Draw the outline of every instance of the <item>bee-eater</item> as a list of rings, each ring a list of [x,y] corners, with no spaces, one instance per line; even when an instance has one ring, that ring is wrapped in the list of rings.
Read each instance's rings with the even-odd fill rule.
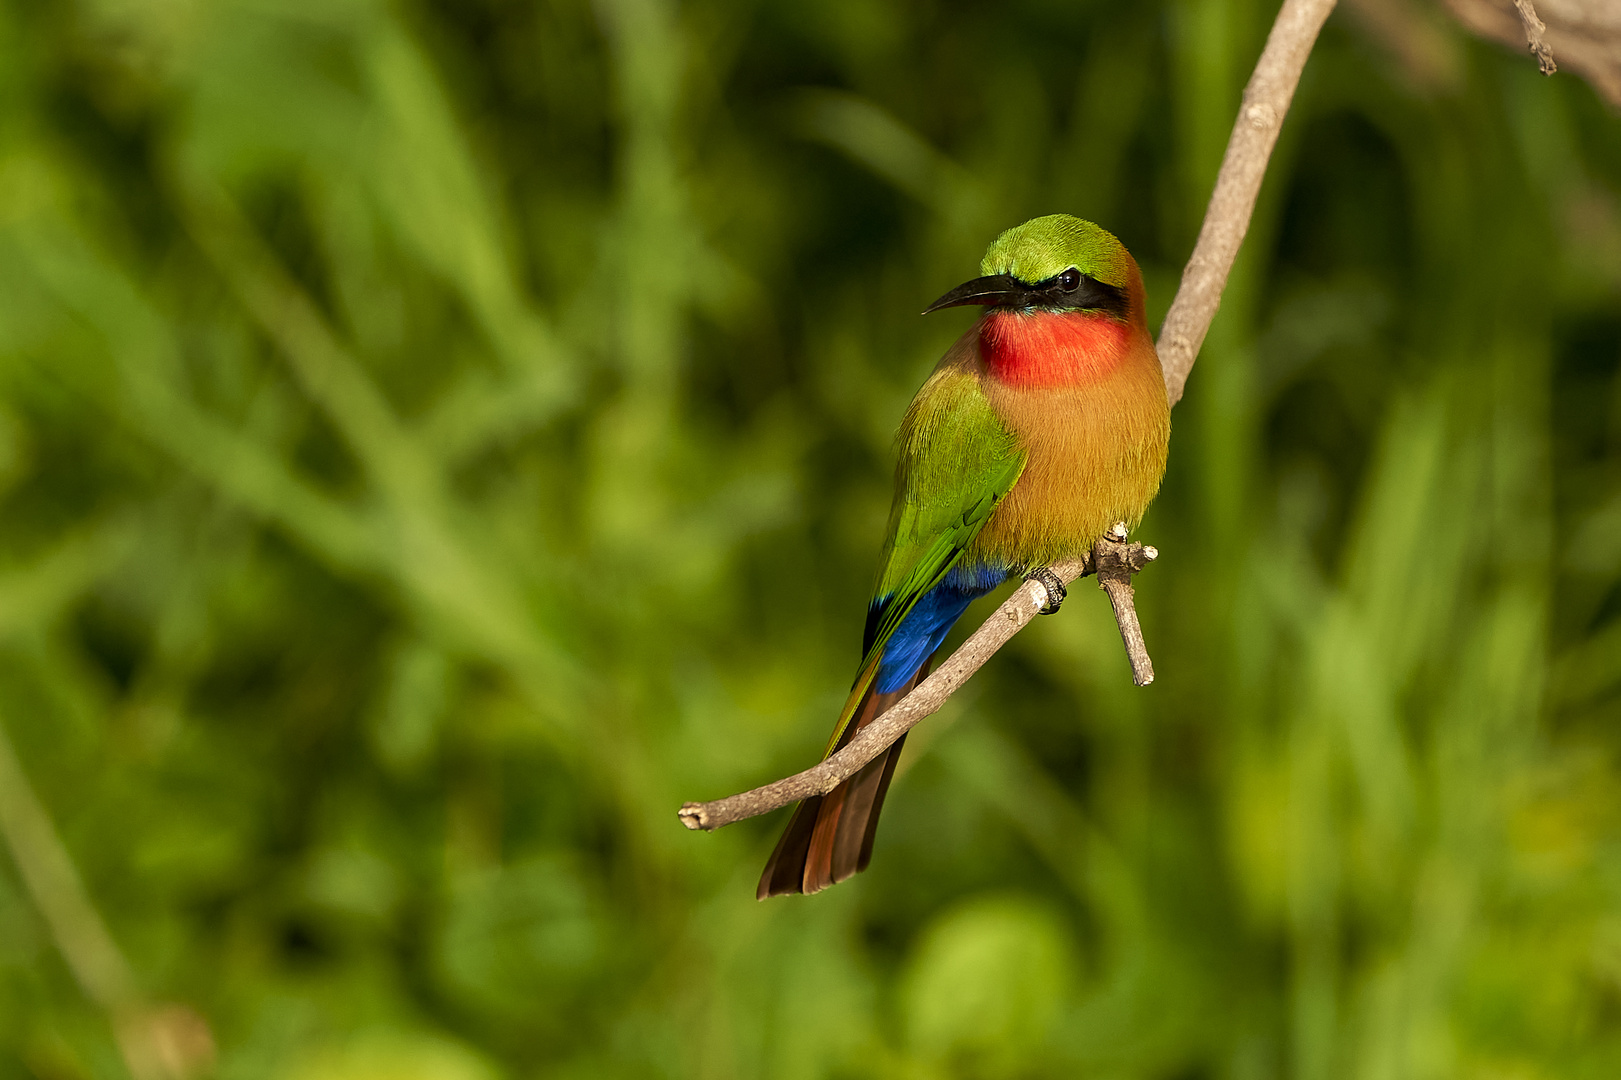
[[[1135,527],[1162,483],[1169,436],[1169,409],[1161,368],[1146,323],[1144,286],[1136,262],[1117,238],[1095,224],[1067,215],[1049,215],[1005,231],[988,247],[977,277],[936,299],[923,314],[955,306],[982,305],[986,312],[945,354],[910,405],[898,435],[899,459],[881,573],[867,612],[863,660],[826,752],[831,754],[925,678],[934,651],[971,602],[1016,575],[1042,576],[1055,607],[1063,588],[1045,567],[1086,552],[1117,521]],[[879,815],[905,737],[833,791],[800,803],[760,878],[757,897],[821,890],[867,868]]]

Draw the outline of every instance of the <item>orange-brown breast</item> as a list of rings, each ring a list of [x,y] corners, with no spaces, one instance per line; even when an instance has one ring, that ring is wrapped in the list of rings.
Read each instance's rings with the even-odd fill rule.
[[[976,369],[990,404],[1026,448],[1029,458],[1020,479],[986,524],[969,556],[1029,568],[1080,555],[1117,520],[1135,528],[1158,490],[1166,464],[1170,415],[1161,370],[1152,341],[1139,318],[1127,323],[1096,314],[991,313],[980,322],[974,348],[962,350],[961,362]]]

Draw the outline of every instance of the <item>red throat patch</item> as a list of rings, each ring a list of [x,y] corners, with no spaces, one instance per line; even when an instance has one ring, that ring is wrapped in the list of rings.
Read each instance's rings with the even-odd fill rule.
[[[1043,388],[1086,386],[1110,374],[1126,354],[1131,326],[1107,315],[1078,312],[1063,313],[1041,312],[1026,313],[998,312],[986,315],[980,323],[979,336],[983,361],[996,378],[1012,387]]]

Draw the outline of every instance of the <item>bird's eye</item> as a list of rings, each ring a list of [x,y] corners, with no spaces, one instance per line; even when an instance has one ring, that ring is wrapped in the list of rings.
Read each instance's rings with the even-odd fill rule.
[[[1063,292],[1071,293],[1077,290],[1081,283],[1082,276],[1078,270],[1072,267],[1061,273],[1057,278],[1057,283]]]

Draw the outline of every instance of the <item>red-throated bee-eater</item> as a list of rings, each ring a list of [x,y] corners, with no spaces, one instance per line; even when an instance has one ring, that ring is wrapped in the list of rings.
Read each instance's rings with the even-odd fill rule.
[[[989,246],[976,278],[946,293],[924,312],[965,305],[984,306],[984,316],[948,350],[914,399],[900,427],[896,486],[882,568],[867,614],[863,660],[826,752],[831,754],[925,678],[934,652],[971,601],[1016,575],[1041,576],[1055,605],[1063,588],[1046,566],[1084,554],[1116,521],[1136,526],[1160,486],[1167,458],[1169,410],[1161,368],[1146,323],[1144,286],[1135,260],[1112,233],[1069,215],[1050,215],[1007,230]],[[879,815],[905,736],[841,786],[800,803],[760,878],[757,897],[818,891],[867,868]]]

